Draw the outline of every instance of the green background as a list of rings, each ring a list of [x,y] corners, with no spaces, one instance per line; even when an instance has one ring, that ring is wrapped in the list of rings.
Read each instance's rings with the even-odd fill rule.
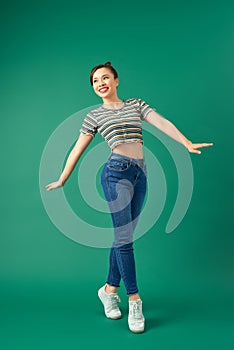
[[[13,349],[83,349],[102,348],[123,349],[149,347],[159,349],[234,349],[234,310],[233,163],[234,21],[234,6],[232,1],[129,1],[107,2],[45,1],[35,2],[23,1],[1,2],[1,62],[0,67],[1,113],[1,209],[0,276],[0,348],[4,350]],[[62,121],[77,111],[101,102],[93,92],[89,82],[89,73],[92,67],[109,59],[120,74],[119,98],[141,97],[171,121],[189,138],[196,142],[214,142],[213,148],[204,150],[201,155],[191,155],[195,175],[193,197],[188,211],[182,222],[172,234],[165,234],[165,228],[177,194],[176,174],[173,163],[162,144],[145,134],[145,144],[159,159],[167,176],[168,195],[164,211],[155,226],[143,237],[135,242],[138,278],[146,320],[146,332],[141,335],[132,334],[127,328],[127,301],[123,284],[120,291],[124,316],[118,323],[105,318],[95,291],[105,282],[109,250],[83,246],[67,238],[52,224],[42,204],[38,182],[41,154],[50,135]],[[76,170],[66,185],[66,192],[71,202],[79,206],[79,195],[75,187]]]

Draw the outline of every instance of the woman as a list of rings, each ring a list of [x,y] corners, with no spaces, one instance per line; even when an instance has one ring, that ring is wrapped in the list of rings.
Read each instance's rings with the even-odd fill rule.
[[[142,207],[146,192],[147,178],[146,166],[142,148],[143,143],[141,122],[143,120],[151,124],[185,146],[189,152],[200,154],[200,148],[212,146],[212,143],[203,143],[195,144],[190,141],[169,121],[161,116],[144,101],[138,98],[123,100],[118,97],[117,90],[119,81],[117,72],[109,62],[94,67],[90,74],[90,82],[96,94],[102,98],[103,104],[86,115],[81,128],[79,137],[67,160],[65,167],[58,181],[46,185],[47,190],[58,188],[64,185],[82,154],[94,137],[97,132],[101,134],[111,149],[111,153],[103,169],[101,176],[101,181],[104,193],[109,206],[114,228],[114,241],[110,252],[109,271],[106,284],[98,290],[98,296],[103,304],[106,317],[118,320],[121,316],[121,312],[117,304],[120,300],[117,292],[122,277],[129,299],[129,309],[128,322],[129,328],[132,332],[139,333],[144,331],[145,321],[142,311],[142,301],[138,292],[133,247],[133,235]]]

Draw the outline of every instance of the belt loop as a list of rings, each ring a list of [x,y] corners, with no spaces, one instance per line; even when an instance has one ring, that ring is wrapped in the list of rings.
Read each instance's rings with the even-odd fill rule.
[[[112,153],[111,153],[108,158],[107,161],[109,161],[111,159],[112,155]]]

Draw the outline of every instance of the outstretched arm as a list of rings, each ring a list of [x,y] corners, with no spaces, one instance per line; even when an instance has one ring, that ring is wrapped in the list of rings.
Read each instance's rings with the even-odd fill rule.
[[[208,147],[213,145],[213,143],[196,143],[196,144],[189,140],[177,129],[173,123],[166,119],[156,112],[156,111],[152,110],[152,111],[148,113],[144,120],[149,123],[156,127],[169,136],[182,144],[187,148],[189,152],[194,153],[200,154],[201,152],[198,148]]]
[[[48,191],[57,188],[62,187],[72,172],[75,166],[82,154],[92,140],[93,138],[94,137],[90,134],[83,134],[81,133],[75,145],[69,155],[66,164],[62,173],[58,181],[46,185],[46,188]]]

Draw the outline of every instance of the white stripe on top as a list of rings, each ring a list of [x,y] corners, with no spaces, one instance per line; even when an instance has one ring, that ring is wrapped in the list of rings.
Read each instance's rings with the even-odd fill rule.
[[[123,101],[124,103],[123,107],[118,109],[108,109],[102,106],[95,109],[88,113],[84,119],[80,132],[84,134],[90,134],[94,137],[97,132],[103,137],[108,144],[112,150],[116,145],[123,143],[130,142],[139,142],[143,143],[142,132],[142,122],[149,112],[153,110],[146,102],[140,99],[136,98],[131,98]]]

